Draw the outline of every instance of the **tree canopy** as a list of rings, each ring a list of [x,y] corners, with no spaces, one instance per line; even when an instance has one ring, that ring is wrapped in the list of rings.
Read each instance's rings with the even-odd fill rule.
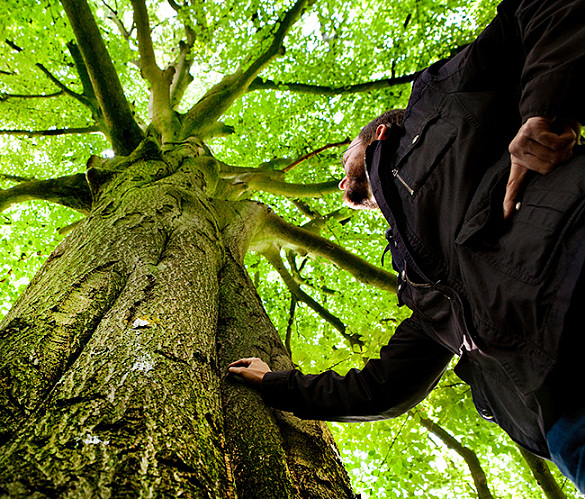
[[[4,0],[0,6],[0,28],[4,36],[0,48],[0,206],[1,210],[0,309],[5,315],[43,263],[92,208],[92,192],[86,175],[102,175],[101,162],[130,156],[148,136],[160,144],[187,144],[210,151],[219,177],[210,196],[235,201],[252,198],[268,208],[270,227],[255,235],[245,262],[266,309],[295,363],[306,373],[333,368],[342,374],[376,356],[409,311],[397,306],[390,263],[381,264],[385,224],[380,214],[343,208],[337,185],[341,177],[340,155],[363,125],[386,110],[406,106],[414,74],[437,60],[451,55],[470,43],[495,14],[497,0],[407,0],[396,2],[321,0],[274,1],[130,0],[39,0],[27,2]],[[546,464],[523,454],[498,428],[483,421],[475,412],[468,387],[449,371],[429,399],[405,416],[381,423],[331,425],[354,488],[364,498],[431,497],[578,497],[572,486]]]

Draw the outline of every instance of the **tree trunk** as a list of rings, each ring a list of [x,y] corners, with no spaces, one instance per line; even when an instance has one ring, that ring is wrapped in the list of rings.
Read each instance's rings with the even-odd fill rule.
[[[226,377],[226,364],[240,357],[258,355],[278,369],[291,366],[288,355],[266,314],[241,262],[255,225],[255,203],[212,200],[205,193],[213,158],[166,154],[147,146],[123,161],[87,171],[94,198],[92,212],[54,252],[0,326],[0,494],[12,497],[117,497],[286,498],[348,498],[354,496],[326,425],[303,421],[265,407],[257,393]]]

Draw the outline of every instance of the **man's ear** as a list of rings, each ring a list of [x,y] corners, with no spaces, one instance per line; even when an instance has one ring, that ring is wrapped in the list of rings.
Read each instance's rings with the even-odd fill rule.
[[[376,132],[376,140],[383,140],[388,138],[389,132],[389,128],[386,124],[381,124],[377,127]]]

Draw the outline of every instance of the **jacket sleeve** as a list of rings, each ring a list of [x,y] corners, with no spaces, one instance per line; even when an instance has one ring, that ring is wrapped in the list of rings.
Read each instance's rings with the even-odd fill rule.
[[[292,412],[300,418],[339,421],[371,421],[395,417],[409,410],[427,396],[437,383],[445,370],[453,354],[424,333],[415,319],[411,318],[402,322],[388,344],[382,348],[379,359],[370,360],[362,370],[352,369],[344,377],[330,370],[319,375],[304,375],[298,370],[272,372],[265,375],[260,390],[265,403],[279,409]]]
[[[521,77],[522,94],[520,104],[520,111],[523,121],[532,116],[545,116],[578,121],[585,125],[585,96],[583,88],[585,81],[585,0],[522,0],[516,12],[516,18],[525,56]]]

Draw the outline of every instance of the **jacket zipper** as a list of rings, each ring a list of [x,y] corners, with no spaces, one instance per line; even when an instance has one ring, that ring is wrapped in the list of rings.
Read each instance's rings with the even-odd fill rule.
[[[401,177],[397,168],[396,168],[392,170],[392,172],[393,176],[397,178],[400,182],[408,191],[410,195],[414,195],[414,190],[407,184],[405,180]]]

